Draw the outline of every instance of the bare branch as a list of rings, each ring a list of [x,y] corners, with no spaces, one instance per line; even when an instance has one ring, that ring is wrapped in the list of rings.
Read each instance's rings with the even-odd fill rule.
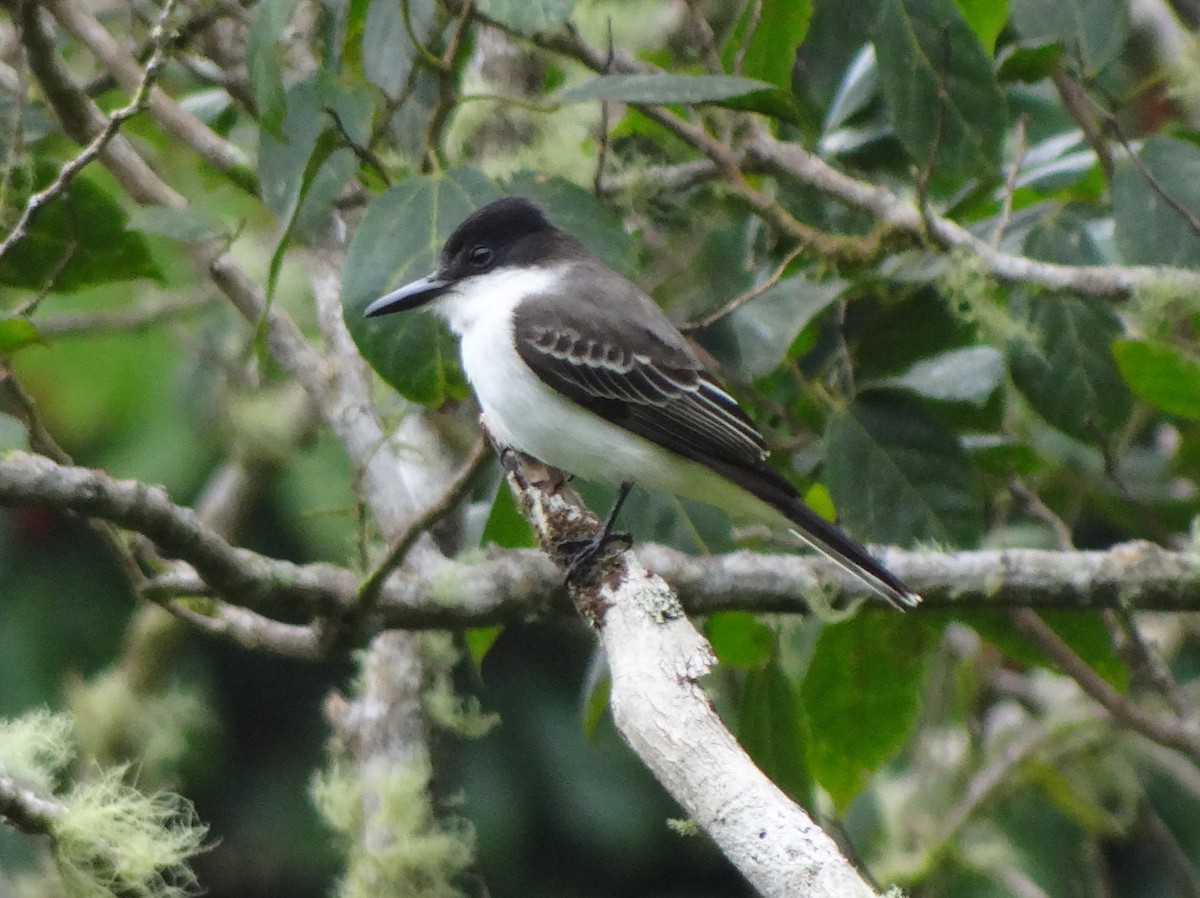
[[[228,175],[233,182],[253,194],[257,194],[257,178],[251,161],[239,147],[221,138],[196,117],[183,109],[163,91],[154,87],[152,78],[150,88],[142,103],[152,116],[171,137],[192,148],[212,167]],[[75,0],[50,0],[45,4],[59,23],[87,47],[121,86],[131,91],[144,80],[144,74],[135,57],[119,44],[101,23]],[[170,48],[170,34],[154,40],[154,52],[159,53]],[[160,18],[160,29],[167,22],[165,15]]]
[[[166,554],[188,560],[214,590],[252,607],[281,602],[312,608],[327,605],[336,593],[329,588],[340,580],[349,595],[353,589],[353,577],[333,567],[303,566],[268,559],[246,550],[233,547],[199,520],[193,511],[173,504],[162,489],[134,481],[114,480],[95,470],[60,465],[45,457],[12,451],[0,459],[0,504],[35,504],[92,516],[149,536]]]
[[[12,776],[0,769],[0,819],[6,820],[22,832],[32,835],[51,835],[56,821],[65,813],[61,804],[16,781]]]
[[[78,155],[63,165],[50,185],[30,196],[12,229],[0,243],[0,261],[19,242],[26,236],[33,221],[43,208],[66,190],[81,170],[97,158],[114,138],[122,125],[143,109],[148,101],[149,93],[165,61],[165,48],[169,40],[167,25],[176,0],[166,0],[154,31],[152,53],[129,102],[111,115]],[[37,17],[38,4],[29,3],[30,10],[26,12],[27,19]]]
[[[1200,732],[1184,726],[1176,719],[1149,713],[1108,684],[1030,609],[1018,609],[1011,612],[1011,618],[1019,631],[1045,653],[1089,695],[1107,709],[1116,720],[1152,740],[1200,759]]]

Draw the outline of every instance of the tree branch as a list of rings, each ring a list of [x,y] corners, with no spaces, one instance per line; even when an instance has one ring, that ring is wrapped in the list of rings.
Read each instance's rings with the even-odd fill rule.
[[[194,150],[213,168],[226,174],[234,183],[253,195],[257,195],[257,178],[251,161],[239,147],[221,138],[196,117],[183,109],[162,90],[152,86],[144,101],[151,115],[169,136]],[[127,90],[134,89],[143,77],[142,68],[133,55],[124,49],[98,20],[73,0],[49,0],[45,5],[60,24],[86,46],[120,85]],[[155,41],[156,52],[160,44]]]
[[[314,618],[346,612],[361,587],[358,574],[332,564],[296,565],[232,546],[188,509],[171,503],[163,491],[135,481],[117,481],[99,471],[55,463],[46,457],[15,451],[0,457],[0,505],[32,505],[92,516],[145,535],[165,553],[187,562],[195,570],[173,569],[151,577],[141,589],[146,597],[165,603],[179,596],[214,596],[258,614],[285,611]],[[1183,611],[1200,609],[1200,559],[1190,553],[1174,553],[1141,541],[1091,553],[1020,550],[943,553],[885,550],[880,559],[925,597],[923,608],[979,609],[1009,607],[1069,608],[1108,607],[1124,596],[1134,609]],[[540,552],[508,550],[483,561],[464,562],[446,559],[432,551],[418,563],[381,583],[374,616],[379,628],[450,629],[489,625],[547,611],[565,601],[561,578]],[[743,551],[717,556],[695,556],[648,543],[635,551],[640,561],[674,586],[691,615],[739,609],[760,613],[808,613],[807,595],[842,603],[863,597],[861,588],[824,559],[790,554],[772,555]],[[247,617],[223,623],[220,613],[191,621],[224,636],[246,631]],[[294,647],[304,640],[291,631],[279,644]],[[456,605],[445,602],[447,593],[458,597]]]
[[[57,820],[62,816],[64,809],[59,803],[18,782],[0,768],[0,817],[6,820],[22,832],[32,835],[51,835]]]
[[[51,184],[30,196],[15,224],[0,244],[0,260],[26,236],[34,219],[45,206],[64,192],[80,171],[99,156],[116,136],[121,126],[145,107],[152,87],[165,61],[165,48],[169,41],[167,24],[176,0],[166,0],[154,31],[153,51],[145,68],[134,82],[134,92],[129,102],[109,116],[80,153],[62,166]],[[30,2],[26,11],[26,23],[37,17],[38,4]]]
[[[1021,633],[1049,657],[1089,695],[1109,711],[1116,720],[1152,740],[1200,759],[1200,731],[1184,725],[1178,719],[1149,713],[1108,684],[1030,609],[1016,609],[1011,615],[1013,622]]]
[[[687,122],[665,107],[640,104],[639,109],[711,160],[730,189],[776,229],[796,241],[807,243],[827,258],[869,256],[887,235],[924,245],[931,237],[938,249],[963,249],[980,260],[987,272],[1000,281],[1021,283],[1101,298],[1122,298],[1151,283],[1171,282],[1182,289],[1200,290],[1200,272],[1172,267],[1069,265],[1045,262],[1001,251],[956,222],[929,211],[926,215],[915,205],[883,187],[847,176],[794,142],[784,142],[772,137],[752,116],[745,116],[745,135],[736,146],[725,146],[699,127]],[[804,184],[874,217],[888,232],[871,238],[852,238],[822,233],[796,220],[771,197],[748,183],[746,172],[762,172]],[[570,28],[566,34],[538,36],[533,40],[541,46],[575,59],[597,73],[604,71],[605,57]],[[635,73],[655,70],[625,53],[616,53],[612,66],[615,71]],[[504,25],[484,19],[497,28]]]
[[[721,721],[698,681],[717,663],[710,646],[688,620],[675,595],[661,578],[648,572],[631,552],[606,560],[592,583],[575,587],[573,598],[581,613],[594,625],[606,654],[612,682],[611,709],[619,732],[661,783],[762,896],[811,896],[815,898],[867,898],[876,894],[823,831],[755,766]],[[547,553],[555,555],[558,542],[596,533],[601,525],[557,472],[529,459],[521,459],[510,469],[509,480]]]

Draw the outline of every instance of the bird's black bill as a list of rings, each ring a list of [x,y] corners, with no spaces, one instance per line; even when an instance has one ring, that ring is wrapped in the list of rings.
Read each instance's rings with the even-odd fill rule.
[[[417,308],[439,297],[450,287],[450,283],[434,275],[430,275],[399,288],[372,302],[363,313],[366,318]]]

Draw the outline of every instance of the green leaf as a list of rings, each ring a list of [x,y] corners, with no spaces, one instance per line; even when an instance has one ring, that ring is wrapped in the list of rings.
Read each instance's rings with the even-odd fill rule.
[[[823,627],[799,693],[806,722],[808,773],[828,792],[839,812],[844,811],[852,799],[896,752],[908,737],[919,712],[926,652],[938,635],[910,614],[858,614],[846,622]]]
[[[1194,420],[1200,420],[1200,361],[1166,344],[1148,340],[1116,340],[1111,347],[1120,373],[1135,395],[1167,413]]]
[[[503,631],[504,627],[500,625],[470,628],[464,632],[464,642],[467,650],[468,656],[477,675],[481,675],[482,664],[486,655]]]
[[[270,133],[278,133],[285,111],[285,98],[282,71],[277,45],[281,33],[294,14],[299,0],[261,0],[248,30],[245,48],[247,72],[257,108],[258,120],[263,129]]]
[[[600,667],[594,663],[588,671],[588,677],[584,685],[584,698],[581,709],[581,725],[585,736],[589,739],[595,739],[598,728],[610,704],[612,681],[606,665]]]
[[[260,138],[259,161],[260,191],[264,202],[273,213],[286,221],[295,220],[295,228],[302,233],[310,226],[322,220],[343,185],[358,164],[350,149],[334,150],[341,137],[329,112],[333,111],[355,141],[365,144],[369,137],[372,101],[366,89],[350,90],[332,81],[325,74],[319,73],[287,90],[286,114],[281,121],[278,138],[264,133]],[[333,138],[326,136],[318,154],[318,143],[328,134],[338,135]]]
[[[720,662],[735,667],[750,668],[761,667],[771,658],[775,644],[775,637],[770,628],[749,612],[740,611],[716,612],[709,616],[704,625],[704,631]]]
[[[628,276],[634,272],[637,244],[625,231],[622,220],[615,214],[610,205],[603,203],[591,193],[559,176],[546,177],[534,172],[524,171],[516,174],[507,186],[507,193],[528,197],[542,206],[555,225],[569,232],[612,268]]]
[[[1015,292],[1010,301],[1012,312],[1030,337],[1012,339],[1008,348],[1009,367],[1016,387],[1048,423],[1079,439],[1094,443],[1098,435],[1114,433],[1126,423],[1133,400],[1116,366],[1109,347],[1122,333],[1121,323],[1107,306],[1069,296],[1045,295],[1034,298]]]
[[[1037,452],[1030,446],[1015,442],[1010,438],[998,435],[989,434],[974,437],[963,442],[972,460],[981,471],[1001,477],[1010,478],[1015,474],[1025,475],[1033,473],[1040,469],[1043,463]]]
[[[940,172],[993,176],[999,168],[1007,120],[1006,101],[995,79],[989,57],[952,0],[885,0],[873,31],[880,81],[895,133],[915,163],[923,168],[932,166]]]
[[[745,674],[741,699],[738,708],[737,730],[740,743],[761,770],[774,782],[794,799],[802,803],[810,803],[812,782],[807,769],[805,753],[804,713],[798,690],[776,659],[772,658],[767,664]]]
[[[823,132],[827,135],[845,124],[858,113],[865,109],[879,93],[879,75],[874,45],[866,44],[847,68],[843,78],[839,84],[831,102],[822,126]]]
[[[1129,160],[1121,161],[1114,175],[1112,193],[1116,245],[1124,261],[1135,264],[1200,267],[1200,237],[1195,226],[1163,197],[1163,192],[1189,212],[1193,220],[1200,219],[1200,149],[1191,143],[1157,135],[1146,142],[1138,155],[1157,187]]]
[[[477,7],[482,14],[525,35],[532,35],[555,31],[567,21],[575,5],[575,0],[480,0]]]
[[[412,31],[419,40],[427,42],[433,34],[436,21],[436,7],[433,0],[372,0],[368,9],[362,33],[361,48],[363,74],[387,96],[394,100],[398,98],[408,79],[418,51],[404,22],[402,6],[407,6]]]
[[[498,487],[480,538],[480,546],[493,544],[503,548],[529,548],[537,546],[537,541],[531,525],[517,507],[514,496],[505,478],[501,477],[498,482]]]
[[[448,397],[465,397],[467,390],[458,362],[458,348],[448,330],[428,313],[416,312],[366,319],[362,314],[368,304],[389,290],[429,273],[434,267],[437,253],[455,226],[474,209],[498,197],[497,189],[483,174],[473,169],[455,169],[440,177],[414,176],[382,193],[371,202],[350,243],[343,273],[343,313],[349,330],[361,353],[389,384],[408,399],[430,405],[439,404]]]
[[[36,327],[28,318],[21,316],[0,318],[0,356],[10,355],[27,346],[44,342]]]
[[[130,213],[127,229],[155,234],[180,242],[193,242],[228,237],[230,232],[219,219],[204,210],[193,207],[180,209],[158,206],[138,206]]]
[[[1052,42],[1028,45],[1012,45],[1004,49],[1000,55],[997,76],[999,82],[1018,81],[1031,84],[1048,77],[1060,63],[1064,51],[1061,44]]]
[[[147,278],[162,282],[163,275],[151,254],[144,235],[127,229],[128,216],[116,198],[103,184],[102,175],[78,174],[63,193],[42,207],[23,238],[0,261],[0,285],[32,290],[48,289],[58,293],[69,293],[105,284]],[[57,174],[58,167],[45,159],[35,162],[34,189],[41,189],[49,185]],[[16,190],[12,199],[14,206],[23,207],[29,192]]]
[[[982,407],[1004,380],[1004,363],[1002,354],[992,346],[980,345],[951,350],[916,362],[903,374],[877,382],[879,386],[904,389],[933,400],[971,403]]]
[[[1034,259],[1072,265],[1100,265],[1107,261],[1094,236],[1096,217],[1093,211],[1081,203],[1068,203],[1063,205],[1048,204],[1045,211],[1030,230],[1023,243],[1025,254]]]
[[[768,82],[788,93],[792,92],[792,72],[797,49],[804,41],[813,12],[812,0],[765,0],[760,6],[756,27],[742,59],[742,71],[746,76]],[[743,45],[746,31],[752,17],[754,4],[747,4],[745,12],[731,32],[722,50],[722,61],[728,68]]]
[[[825,480],[847,530],[866,541],[904,545],[924,540],[954,546],[974,546],[983,534],[983,507],[975,485],[971,464],[956,435],[915,400],[903,394],[879,391],[862,395],[829,418],[825,435]]]
[[[267,304],[272,303],[284,257],[298,223],[304,204],[325,164],[341,145],[342,137],[332,129],[326,129],[319,134],[298,180],[297,189],[284,218],[284,226],[269,263],[266,296]]]
[[[764,81],[738,76],[715,75],[691,76],[664,74],[621,74],[601,76],[561,92],[557,98],[564,102],[615,101],[637,104],[667,104],[674,103],[692,105],[715,104],[733,108],[759,112],[789,121],[795,120],[799,114],[790,95]]]
[[[743,372],[752,378],[763,377],[776,369],[804,328],[831,305],[845,291],[845,282],[835,279],[815,281],[798,274],[775,285],[735,311],[728,318]]]
[[[1056,42],[1064,47],[1064,60],[1079,74],[1090,80],[1105,66],[1117,59],[1128,37],[1130,26],[1127,0],[1011,0],[1012,23],[1023,40],[1032,43]]]
[[[996,41],[1008,18],[1009,12],[1009,0],[955,0],[957,7],[987,53],[994,52]]]

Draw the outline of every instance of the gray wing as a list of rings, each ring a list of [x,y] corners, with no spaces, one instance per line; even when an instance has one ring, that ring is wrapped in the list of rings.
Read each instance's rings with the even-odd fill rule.
[[[892,605],[901,609],[915,605],[920,598],[836,526],[820,518],[803,503],[792,484],[765,463],[766,451],[762,435],[730,395],[719,385],[664,314],[635,286],[606,272],[607,278],[588,278],[586,270],[572,280],[579,294],[557,303],[548,297],[535,297],[521,303],[514,318],[514,338],[519,356],[542,381],[587,409],[687,459],[703,463],[779,510],[794,523],[800,536],[864,582]]]
[[[594,413],[687,458],[699,461],[719,460],[752,468],[762,467],[767,450],[759,430],[708,371],[661,311],[632,285],[619,280],[620,291],[607,290],[604,296],[573,297],[569,304],[536,298],[522,304],[514,321],[514,338],[520,358],[548,385]],[[587,303],[604,302],[603,314],[590,314]]]

